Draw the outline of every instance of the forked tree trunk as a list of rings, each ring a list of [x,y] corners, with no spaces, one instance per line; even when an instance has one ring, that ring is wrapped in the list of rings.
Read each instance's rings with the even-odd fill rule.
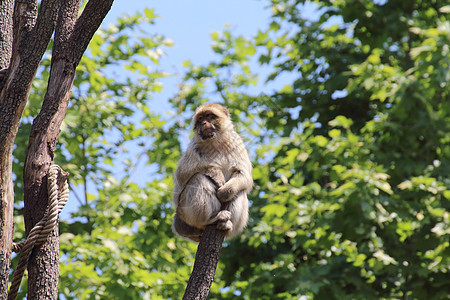
[[[0,26],[7,29],[2,35],[2,43],[8,42],[8,46],[3,44],[0,50],[2,59],[9,56],[10,60],[1,60],[5,67],[2,71],[2,75],[0,86],[0,171],[0,208],[1,212],[0,231],[0,257],[1,265],[0,297],[6,298],[12,244],[13,214],[14,197],[12,175],[12,151],[20,120],[29,92],[32,80],[37,69],[41,58],[45,51],[53,30],[53,23],[47,10],[42,16],[47,20],[41,20],[40,28],[41,40],[36,40],[37,30],[37,3],[23,1],[14,5],[13,1],[0,1],[6,8],[1,10],[3,20],[8,20]],[[9,31],[9,22],[13,22],[13,30]]]
[[[21,116],[30,91],[31,84],[41,59],[54,31],[55,37],[48,88],[41,111],[34,121],[28,147],[24,171],[25,199],[25,224],[27,233],[42,217],[47,206],[48,198],[46,186],[46,175],[53,158],[61,124],[67,108],[73,83],[75,70],[90,40],[111,7],[113,0],[90,0],[77,20],[80,0],[41,0],[38,14],[36,0],[27,0],[15,1],[14,18],[12,13],[14,0],[0,0],[0,68],[7,69],[3,81],[0,73],[0,228],[0,298],[6,298],[12,241],[13,211],[14,199],[12,177],[12,150]],[[59,248],[57,227],[45,243],[38,249],[33,250],[28,267],[28,299],[57,299]],[[14,21],[13,36],[11,31],[9,21]],[[5,42],[8,37],[12,37],[9,42]]]

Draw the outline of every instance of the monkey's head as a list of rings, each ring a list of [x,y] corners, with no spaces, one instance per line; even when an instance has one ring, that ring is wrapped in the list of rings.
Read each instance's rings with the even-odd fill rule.
[[[221,105],[217,104],[204,104],[197,108],[193,117],[194,133],[204,141],[210,140],[216,138],[220,138],[222,134],[227,132],[231,129],[234,129],[231,121],[229,112],[227,108]]]

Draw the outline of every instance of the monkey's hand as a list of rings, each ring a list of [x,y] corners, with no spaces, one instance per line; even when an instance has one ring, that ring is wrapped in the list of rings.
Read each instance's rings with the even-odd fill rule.
[[[218,188],[216,195],[221,202],[227,202],[235,199],[237,195],[241,193],[250,191],[253,183],[251,176],[251,168],[247,171],[244,169],[242,170],[236,167],[232,168],[233,173],[232,177],[222,186]]]
[[[232,200],[234,196],[238,193],[238,191],[233,184],[234,183],[230,180],[231,181],[226,182],[223,186],[218,189],[216,194],[218,198],[221,202],[227,202]]]
[[[225,179],[223,173],[221,169],[217,167],[210,166],[205,169],[204,174],[205,175],[210,178],[217,187],[220,187],[224,185],[225,183]]]

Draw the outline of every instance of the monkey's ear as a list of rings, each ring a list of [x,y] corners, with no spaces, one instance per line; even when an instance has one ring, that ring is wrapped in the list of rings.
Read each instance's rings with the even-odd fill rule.
[[[228,118],[230,118],[230,114],[227,108],[223,106],[221,106],[222,110]]]

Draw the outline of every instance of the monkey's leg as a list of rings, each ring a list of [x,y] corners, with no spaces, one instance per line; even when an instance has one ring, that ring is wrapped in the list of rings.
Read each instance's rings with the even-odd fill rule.
[[[216,216],[212,217],[210,221],[212,223],[217,223],[217,229],[222,230],[228,231],[232,230],[233,226],[232,222],[230,221],[231,217],[231,212],[227,209],[228,205],[227,203],[221,203],[221,209]],[[218,189],[225,184],[225,179],[222,171],[220,168],[211,166],[205,170],[204,174],[211,179]]]
[[[236,199],[222,204],[227,204],[227,208],[231,213],[231,218],[230,220],[233,226],[232,230],[227,233],[227,238],[230,238],[241,232],[245,227],[248,221],[248,200],[246,194],[240,194]]]
[[[202,234],[203,230],[197,228],[189,225],[182,220],[178,215],[179,214],[175,214],[173,224],[173,230],[181,236],[186,237],[194,241],[199,242]]]
[[[217,219],[214,219],[220,210],[221,204],[216,195],[217,188],[210,178],[200,173],[196,173],[185,186],[184,190],[180,196],[180,201],[177,208],[177,212],[184,222],[197,228],[203,229],[208,225],[217,222]]]

